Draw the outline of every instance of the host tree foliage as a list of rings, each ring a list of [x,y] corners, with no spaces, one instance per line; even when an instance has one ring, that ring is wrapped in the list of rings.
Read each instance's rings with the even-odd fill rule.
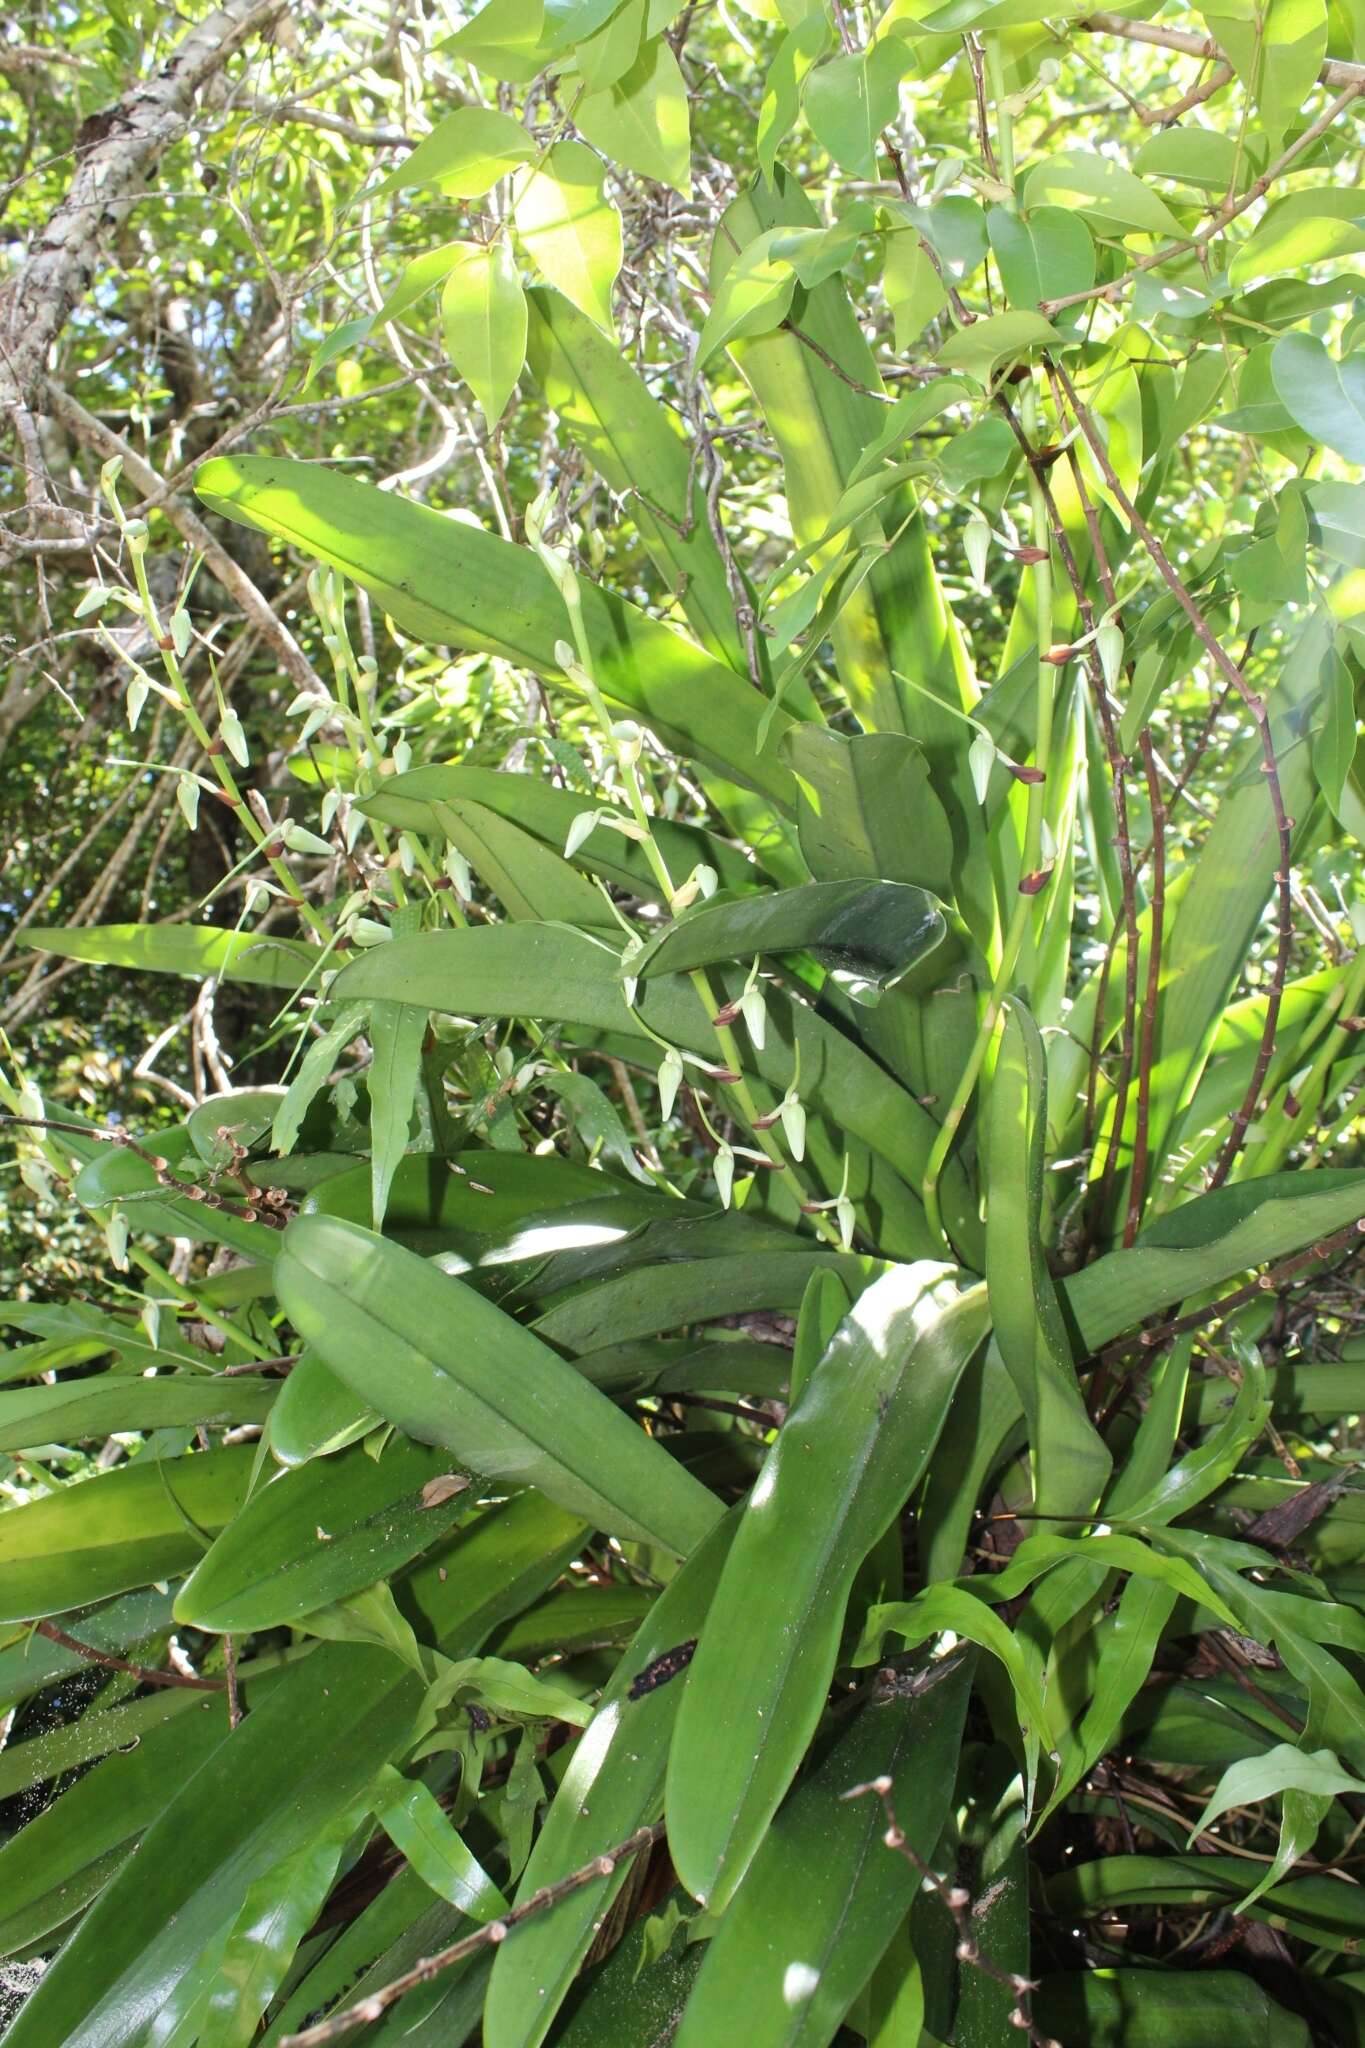
[[[1359,1499],[1365,780],[1355,749],[1365,625],[1364,23],[1348,0],[1238,0],[1084,15],[1031,0],[490,0],[480,9],[234,0],[211,12],[70,0],[0,29],[7,261],[0,283],[0,389],[6,409],[0,1101],[9,1132],[0,1414],[0,1926],[13,2048],[317,2048],[337,2040],[499,2048],[960,2048],[1353,2044],[1365,2037],[1365,1533]]]

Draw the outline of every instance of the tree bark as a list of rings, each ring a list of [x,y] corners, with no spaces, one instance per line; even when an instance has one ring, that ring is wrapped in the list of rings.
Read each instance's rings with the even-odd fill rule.
[[[253,35],[269,27],[284,11],[288,0],[227,0],[186,35],[163,70],[84,123],[75,145],[76,169],[67,193],[52,213],[17,272],[0,287],[0,408],[24,412],[36,405],[50,350],[77,303],[93,283],[104,238],[127,216],[162,155],[186,131],[196,98],[205,85]]]

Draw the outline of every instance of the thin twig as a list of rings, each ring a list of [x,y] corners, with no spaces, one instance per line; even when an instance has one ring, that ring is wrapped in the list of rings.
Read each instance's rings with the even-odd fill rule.
[[[879,1799],[886,1822],[882,1843],[909,1862],[926,1887],[937,1895],[953,1922],[956,1932],[955,1954],[957,1961],[968,1964],[1007,1990],[1013,2001],[1011,2023],[1040,2048],[1060,2048],[1035,2032],[1030,2011],[1030,1999],[1037,1982],[1000,1966],[981,1951],[971,1920],[971,1894],[963,1885],[947,1883],[911,1845],[898,1821],[891,1799],[895,1781],[884,1775],[854,1786],[840,1796],[846,1801],[873,1795]]]
[[[388,1984],[354,2004],[303,2031],[283,2037],[279,2048],[321,2048],[355,2029],[375,2022],[400,1998],[486,1947],[499,1945],[521,1923],[596,1880],[612,1877],[619,1863],[651,1847],[663,1837],[664,1822],[641,1827],[615,1847],[551,1885],[544,1886],[500,1918],[481,1926],[469,1935],[417,1963]]]
[[[1210,1304],[1155,1327],[1114,1341],[1095,1354],[1096,1361],[1103,1365],[1137,1351],[1150,1354],[1178,1336],[1223,1320],[1237,1308],[1262,1295],[1276,1292],[1282,1284],[1302,1270],[1354,1245],[1365,1233],[1365,1217],[1273,1267]]]
[[[1121,276],[1105,284],[1039,302],[1039,311],[1049,319],[1062,309],[1097,299],[1113,303],[1137,277],[1180,255],[1202,255],[1216,236],[1263,197],[1271,185],[1346,112],[1365,89],[1365,68],[1351,67],[1361,73],[1239,197],[1226,199],[1206,226],[1194,236],[1172,241],[1136,260]]]
[[[1077,393],[1064,367],[1058,362],[1054,372],[1114,500],[1222,674],[1254,718],[1262,753],[1262,765],[1273,812],[1278,845],[1278,940],[1262,1038],[1250,1083],[1240,1107],[1232,1114],[1232,1129],[1207,1184],[1214,1189],[1223,1183],[1243,1145],[1271,1059],[1292,946],[1293,908],[1291,880],[1292,824],[1285,809],[1267,702],[1248,685],[1240,668],[1218,639],[1167,555],[1165,548],[1134,507],[1113,467],[1094,418]]]
[[[143,1666],[106,1651],[100,1650],[71,1636],[50,1621],[40,1619],[35,1625],[37,1633],[90,1663],[129,1675],[142,1684],[159,1687],[221,1692],[224,1688],[222,1680],[193,1677]]]

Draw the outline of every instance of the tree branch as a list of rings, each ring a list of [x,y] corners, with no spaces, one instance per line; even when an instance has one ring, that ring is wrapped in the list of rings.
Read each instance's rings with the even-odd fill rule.
[[[1094,12],[1074,25],[1082,31],[1116,36],[1133,41],[1165,48],[1184,54],[1227,62],[1226,54],[1213,38],[1151,22],[1131,19],[1116,13]],[[1330,86],[1358,88],[1365,84],[1365,65],[1328,59],[1317,73],[1319,81]]]
[[[187,544],[202,554],[213,574],[237,601],[245,617],[273,648],[283,668],[297,687],[325,696],[325,687],[295,638],[253,581],[214,536],[197,512],[168,488],[156,471],[109,427],[82,407],[70,394],[50,379],[44,386],[51,413],[77,437],[104,459],[118,457],[131,484],[159,507]]]
[[[25,261],[0,289],[0,407],[28,408],[37,397],[49,352],[79,300],[91,287],[104,240],[120,224],[140,197],[145,178],[187,129],[196,98],[207,83],[252,36],[268,28],[285,9],[286,0],[228,0],[187,34],[166,66],[85,124],[76,142],[76,169],[69,189],[38,235]]]

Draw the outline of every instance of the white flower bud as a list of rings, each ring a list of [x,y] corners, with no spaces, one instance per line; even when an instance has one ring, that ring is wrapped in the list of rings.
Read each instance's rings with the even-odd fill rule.
[[[796,1162],[801,1162],[805,1155],[806,1125],[806,1112],[802,1103],[796,1097],[790,1096],[780,1105],[780,1120],[789,1151]]]
[[[180,809],[191,831],[197,829],[200,793],[200,785],[192,775],[183,774],[178,777],[176,789],[176,798]]]
[[[595,809],[578,814],[572,821],[565,839],[564,858],[571,859],[579,851],[595,828],[599,820],[599,814]]]
[[[749,1037],[757,1050],[763,1050],[765,1039],[766,1017],[766,1004],[761,990],[756,986],[745,990],[740,999],[740,1008]]]
[[[681,1056],[676,1049],[670,1047],[659,1066],[657,1076],[661,1115],[666,1120],[672,1113],[684,1072]]]

